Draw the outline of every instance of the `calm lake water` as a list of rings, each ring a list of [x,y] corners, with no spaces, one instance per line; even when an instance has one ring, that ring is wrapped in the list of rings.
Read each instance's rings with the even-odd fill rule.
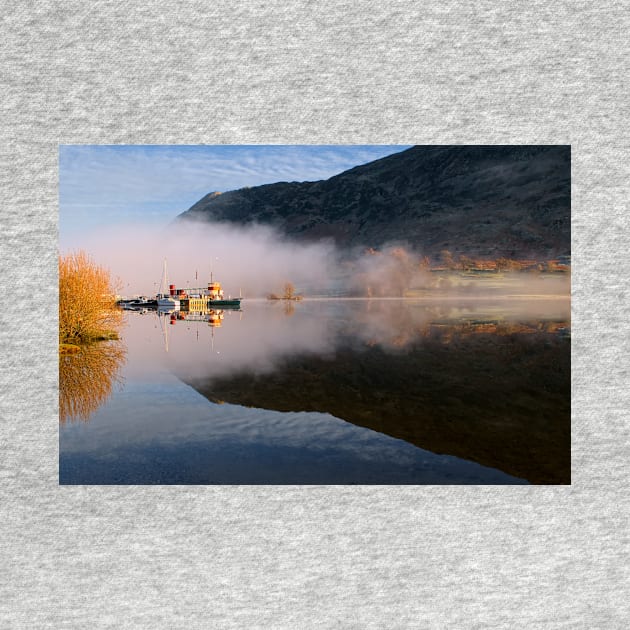
[[[533,298],[489,301],[358,300],[305,300],[301,302],[243,301],[242,312],[226,311],[202,315],[128,312],[121,342],[107,342],[60,361],[60,484],[483,484],[570,483],[570,300]]]

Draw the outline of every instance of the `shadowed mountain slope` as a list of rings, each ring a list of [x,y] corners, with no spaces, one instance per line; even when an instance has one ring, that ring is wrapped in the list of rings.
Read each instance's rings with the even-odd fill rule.
[[[207,195],[178,217],[179,221],[191,219],[245,224],[256,223],[273,225],[289,237],[310,240],[332,237],[340,246],[378,247],[390,242],[406,242],[421,253],[437,257],[441,250],[482,257],[547,258],[570,254],[570,146],[417,146],[347,171],[323,181],[278,183]]]

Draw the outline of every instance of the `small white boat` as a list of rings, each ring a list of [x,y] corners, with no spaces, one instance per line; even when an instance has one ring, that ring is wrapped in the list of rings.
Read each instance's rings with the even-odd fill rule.
[[[167,278],[166,259],[164,259],[163,274],[160,286],[160,293],[157,294],[156,298],[158,307],[162,309],[167,309],[180,310],[180,300],[172,293],[165,293],[169,286]]]
[[[179,300],[168,295],[164,295],[158,294],[157,299],[157,304],[159,308],[164,309],[169,309],[180,310],[180,300]]]

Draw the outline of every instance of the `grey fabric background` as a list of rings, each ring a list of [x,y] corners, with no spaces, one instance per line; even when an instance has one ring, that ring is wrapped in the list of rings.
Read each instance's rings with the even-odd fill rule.
[[[627,40],[630,27],[628,2],[455,3],[451,2],[158,2],[3,2],[1,14],[1,276],[3,283],[1,379],[0,628],[626,628],[629,622],[628,527],[628,257],[627,253],[629,73]],[[62,143],[570,143],[573,157],[573,485],[565,487],[58,487],[56,291],[57,219],[57,146]]]

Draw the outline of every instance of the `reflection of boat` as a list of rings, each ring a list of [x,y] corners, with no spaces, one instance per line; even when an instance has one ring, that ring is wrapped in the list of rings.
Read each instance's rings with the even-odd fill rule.
[[[163,274],[162,280],[160,286],[160,292],[156,297],[158,307],[166,308],[179,309],[180,307],[180,300],[176,298],[176,292],[175,285],[168,285],[166,265],[166,259],[164,259]],[[167,287],[169,287],[169,294],[165,292]]]
[[[168,324],[174,325],[177,315],[174,309],[170,309],[162,308],[158,306],[156,313],[164,341],[164,347],[166,352],[169,352],[168,326],[166,321],[168,318]]]
[[[202,312],[192,312],[182,311],[178,309],[158,307],[155,312],[157,316],[164,342],[164,346],[165,352],[169,353],[169,336],[168,331],[170,326],[175,326],[178,321],[183,321],[187,323],[194,322],[207,322],[212,330],[212,349],[214,349],[214,328],[220,328],[225,316],[223,309],[212,309]]]
[[[212,327],[220,327],[223,319],[224,319],[224,315],[221,309],[216,311],[212,310],[209,312],[207,322]]]
[[[176,309],[171,306],[162,306],[158,305],[157,309],[156,309],[158,314],[165,315],[169,315],[174,312],[179,310],[177,309]]]
[[[212,327],[220,327],[225,315],[223,309],[212,309],[200,311],[186,311],[170,309],[158,307],[157,311],[159,315],[166,316],[170,316],[170,324],[174,325],[176,321],[195,322],[202,322],[207,323]]]

